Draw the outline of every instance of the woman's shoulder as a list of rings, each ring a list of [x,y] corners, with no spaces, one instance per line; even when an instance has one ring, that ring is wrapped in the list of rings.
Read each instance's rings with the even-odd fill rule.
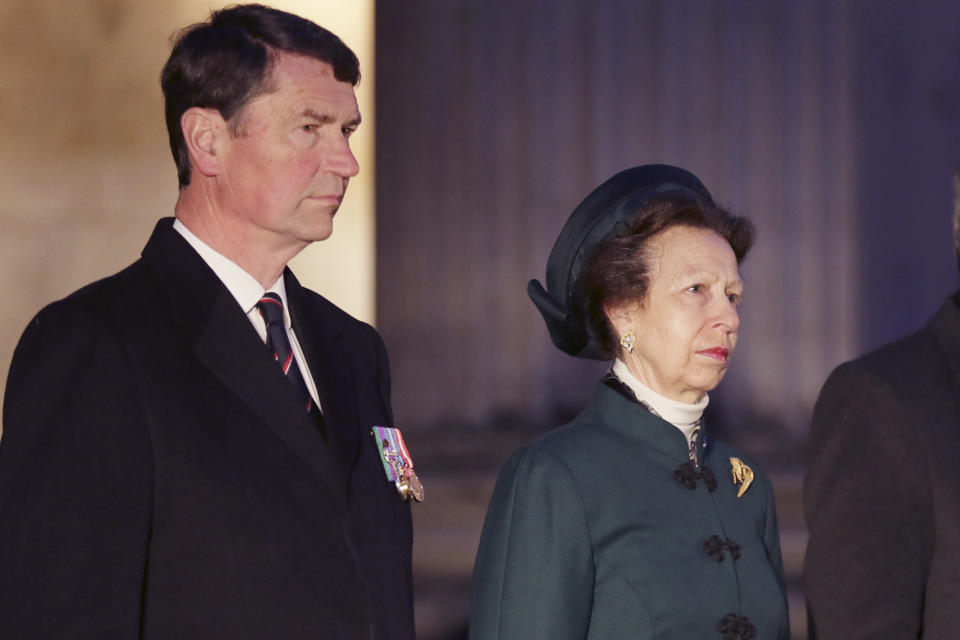
[[[597,449],[601,449],[606,447],[605,441],[609,438],[609,434],[605,433],[603,419],[589,407],[572,420],[541,435],[525,447],[533,453],[542,453],[555,456],[564,459],[574,459],[584,454],[588,454]]]
[[[501,476],[578,476],[578,470],[595,464],[605,448],[603,434],[598,432],[596,421],[585,412],[570,422],[544,433],[531,442],[515,451],[504,465]]]

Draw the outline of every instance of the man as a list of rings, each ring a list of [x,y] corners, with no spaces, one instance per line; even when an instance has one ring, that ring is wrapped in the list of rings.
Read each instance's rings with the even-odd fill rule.
[[[308,244],[328,237],[349,179],[359,171],[348,140],[361,121],[353,88],[360,79],[357,58],[335,35],[299,17],[254,4],[219,11],[180,34],[162,74],[168,130],[181,184],[175,219],[161,219],[137,263],[42,310],[28,326],[13,358],[4,405],[4,434],[0,450],[0,636],[6,638],[413,639],[410,509],[386,474],[371,427],[392,427],[386,354],[378,334],[298,283],[285,264]]]
[[[948,298],[924,329],[836,369],[827,381],[816,405],[811,433],[812,458],[805,486],[805,508],[810,537],[804,566],[811,639],[951,639],[960,637],[960,465],[956,464],[960,451],[960,293]],[[960,260],[960,174],[955,178],[954,245]]]

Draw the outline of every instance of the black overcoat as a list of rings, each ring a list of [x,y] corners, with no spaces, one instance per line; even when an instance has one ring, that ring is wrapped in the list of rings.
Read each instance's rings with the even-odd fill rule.
[[[812,457],[805,485],[805,507],[810,536],[805,565],[805,581],[812,639],[954,639],[960,637],[960,449],[960,313],[957,296],[947,300],[925,329],[836,369],[827,380],[816,406],[811,434]]]
[[[330,440],[325,442],[230,292],[166,219],[160,221],[138,262],[45,308],[30,323],[16,349],[5,394],[0,462],[0,636],[5,638],[350,639],[412,639],[411,512],[385,477],[370,430],[373,425],[392,426],[386,353],[377,332],[300,285],[288,270],[285,279],[292,322],[316,382]]]

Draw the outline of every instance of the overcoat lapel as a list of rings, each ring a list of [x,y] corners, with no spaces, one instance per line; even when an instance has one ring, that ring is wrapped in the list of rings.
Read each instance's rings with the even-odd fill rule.
[[[956,382],[960,383],[960,307],[960,291],[945,301],[931,323],[931,327],[950,366]]]
[[[348,465],[354,458],[358,444],[358,426],[360,421],[352,361],[346,339],[342,332],[332,326],[319,304],[311,304],[311,298],[288,268],[285,272],[285,284],[293,328],[309,365],[317,389],[330,443],[340,454],[342,460]]]
[[[227,289],[199,256],[171,226],[173,220],[165,219],[160,221],[143,254],[145,260],[153,266],[166,286],[175,319],[195,337],[195,356],[270,428],[330,486],[331,495],[341,497],[344,471],[295,396],[295,391],[269,356],[245,315]]]
[[[264,347],[229,292],[224,292],[215,303],[208,325],[196,344],[196,356],[228,387],[243,401],[295,452],[329,484],[332,490],[343,486],[342,469],[295,394],[295,390],[266,352]],[[341,490],[331,492],[339,496]]]

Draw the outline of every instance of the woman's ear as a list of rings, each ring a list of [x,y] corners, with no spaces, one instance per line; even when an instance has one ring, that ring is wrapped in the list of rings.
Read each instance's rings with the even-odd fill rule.
[[[191,107],[185,111],[181,117],[181,128],[190,158],[192,168],[205,176],[210,177],[218,175],[222,171],[221,143],[222,137],[229,134],[227,124],[218,110],[198,107]]]
[[[633,318],[638,305],[626,303],[628,304],[610,305],[604,305],[604,312],[615,332],[615,338],[620,339],[627,331],[633,327]]]

